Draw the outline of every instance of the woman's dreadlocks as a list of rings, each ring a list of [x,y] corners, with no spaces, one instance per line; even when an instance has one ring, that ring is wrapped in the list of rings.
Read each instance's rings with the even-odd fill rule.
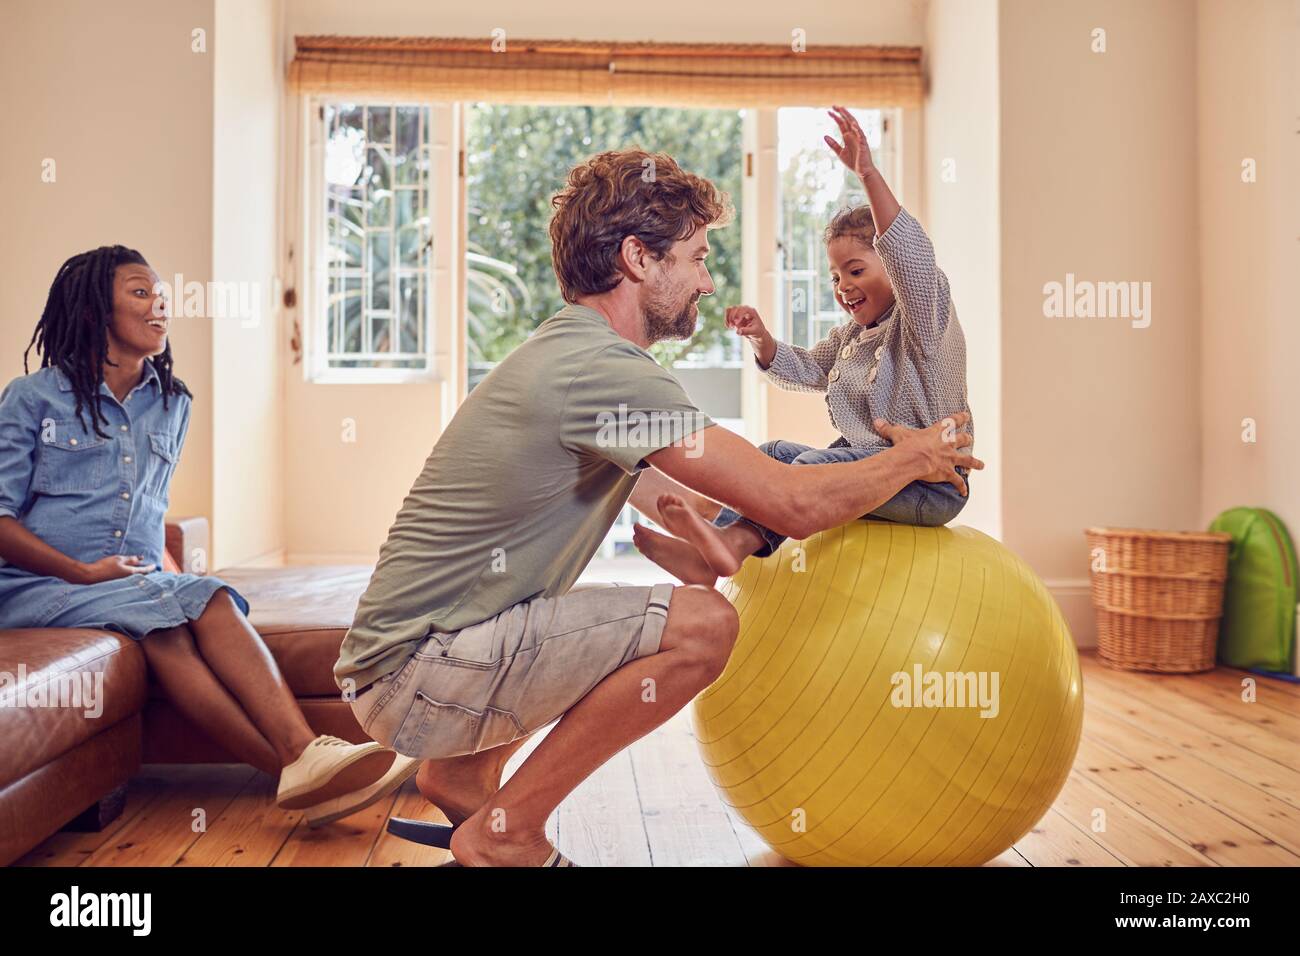
[[[76,413],[84,428],[83,408],[92,408],[92,425],[97,436],[106,437],[99,424],[109,422],[102,412],[100,386],[103,381],[103,366],[108,360],[108,335],[113,313],[113,285],[116,267],[126,264],[148,265],[138,251],[119,245],[101,247],[72,257],[61,266],[50,289],[46,305],[24,355],[24,369],[26,373],[28,354],[34,346],[41,357],[41,368],[54,366],[60,369],[72,385],[76,400]],[[173,378],[171,349],[169,341],[162,354],[148,358],[158,375],[165,409],[170,395],[192,395],[181,380]]]

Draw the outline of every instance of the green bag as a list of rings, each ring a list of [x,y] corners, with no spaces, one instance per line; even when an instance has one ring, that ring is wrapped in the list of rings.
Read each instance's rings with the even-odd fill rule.
[[[1209,530],[1230,533],[1232,538],[1217,652],[1222,663],[1238,668],[1264,670],[1292,674],[1296,669],[1297,561],[1295,549],[1285,526],[1277,516],[1263,508],[1238,507],[1227,510],[1214,519]]]

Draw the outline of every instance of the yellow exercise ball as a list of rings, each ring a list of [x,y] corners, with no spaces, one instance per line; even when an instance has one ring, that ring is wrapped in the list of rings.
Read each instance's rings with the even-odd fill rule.
[[[935,528],[862,520],[798,541],[788,541],[771,557],[750,560],[721,588],[740,614],[740,633],[726,670],[693,703],[693,727],[708,772],[725,800],[779,854],[802,865],[979,865],[1001,854],[1042,818],[1063,787],[1080,741],[1083,707],[1082,682],[1076,648],[1059,609],[1039,578],[1020,558],[988,536],[967,527]]]

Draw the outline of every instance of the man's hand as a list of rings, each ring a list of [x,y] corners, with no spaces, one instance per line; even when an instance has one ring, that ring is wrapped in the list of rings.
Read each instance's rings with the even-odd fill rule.
[[[984,463],[969,453],[973,445],[973,437],[959,430],[971,420],[968,412],[959,412],[921,430],[889,423],[883,419],[875,419],[873,424],[877,432],[898,447],[910,446],[925,456],[925,460],[932,465],[931,470],[918,480],[937,483],[951,483],[964,497],[968,492],[965,479],[954,469],[959,466],[977,470],[984,469]]]
[[[90,563],[83,564],[78,579],[71,583],[90,584],[151,572],[157,567],[152,564],[141,564],[142,559],[138,556],[112,555]]]

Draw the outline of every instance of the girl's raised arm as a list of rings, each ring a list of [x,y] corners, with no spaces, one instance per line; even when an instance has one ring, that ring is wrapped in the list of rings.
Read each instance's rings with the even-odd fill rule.
[[[906,340],[922,354],[929,355],[939,348],[948,332],[952,313],[949,284],[946,276],[937,266],[933,246],[920,224],[903,210],[872,160],[865,135],[855,118],[843,107],[836,106],[831,114],[845,139],[842,146],[829,136],[824,138],[834,153],[859,176],[867,193],[877,231],[875,248],[888,275],[900,308]]]
[[[878,169],[874,166],[866,136],[855,118],[844,107],[836,106],[828,114],[836,123],[844,139],[843,146],[829,135],[823,139],[841,161],[860,178],[867,193],[878,235],[887,231],[900,211],[900,205]]]

